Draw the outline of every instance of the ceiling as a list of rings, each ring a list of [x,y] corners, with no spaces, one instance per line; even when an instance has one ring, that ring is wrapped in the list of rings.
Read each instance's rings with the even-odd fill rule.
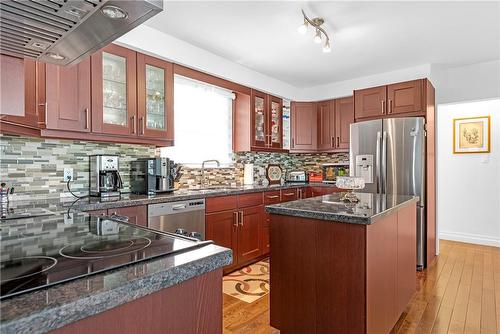
[[[456,66],[500,59],[500,2],[412,2],[295,2],[279,1],[275,2],[209,1],[165,1],[163,12],[147,21],[147,25],[244,66],[297,87],[309,87],[428,63],[449,66]],[[312,43],[313,32],[305,36],[297,34],[297,28],[302,22],[301,8],[309,17],[322,16],[325,20],[325,28],[331,37],[332,53],[322,53],[321,45]]]

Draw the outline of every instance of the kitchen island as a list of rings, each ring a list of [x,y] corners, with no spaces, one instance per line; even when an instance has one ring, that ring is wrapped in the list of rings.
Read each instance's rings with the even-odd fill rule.
[[[173,235],[159,233],[127,223],[113,221],[105,217],[91,217],[85,213],[60,214],[2,222],[0,234],[2,267],[0,327],[0,333],[143,333],[190,333],[199,332],[222,333],[222,267],[232,262],[231,250],[213,244]]]
[[[390,333],[416,289],[416,204],[419,197],[358,193],[359,203],[346,203],[341,200],[342,193],[333,194],[268,206],[266,210],[271,214],[270,235],[270,264],[270,311],[271,325],[284,333]]]

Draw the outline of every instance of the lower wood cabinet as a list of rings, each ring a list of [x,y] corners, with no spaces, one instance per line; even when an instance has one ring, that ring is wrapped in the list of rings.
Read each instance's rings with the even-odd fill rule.
[[[307,191],[308,191],[308,196],[306,197],[313,197],[325,195],[337,192],[341,192],[341,190],[340,189],[333,186],[329,187],[321,186],[314,187],[313,185],[313,187],[309,187]]]
[[[147,227],[147,206],[143,205],[138,206],[134,206],[117,208],[106,209],[100,210],[87,211],[88,214],[95,215],[117,215],[124,216],[128,217],[128,221],[129,223]]]
[[[226,273],[250,263],[265,254],[263,250],[263,227],[265,216],[262,193],[252,193],[235,196],[229,196],[210,198],[206,199],[206,213],[205,217],[206,235],[206,240],[213,240],[215,244],[232,249],[233,253],[233,264],[223,269]],[[216,211],[218,207],[223,211]]]
[[[295,189],[285,189],[281,190],[281,202],[285,202],[297,200],[298,198],[297,193],[298,195],[297,189],[293,188]]]

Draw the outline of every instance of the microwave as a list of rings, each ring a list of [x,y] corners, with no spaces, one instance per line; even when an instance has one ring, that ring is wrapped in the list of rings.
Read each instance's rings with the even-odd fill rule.
[[[323,183],[335,183],[336,179],[336,177],[341,176],[349,176],[350,171],[349,170],[349,164],[347,163],[328,163],[326,164],[322,164],[322,167]]]

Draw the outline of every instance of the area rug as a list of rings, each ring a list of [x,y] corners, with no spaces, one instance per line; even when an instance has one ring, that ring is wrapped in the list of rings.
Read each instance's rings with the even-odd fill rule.
[[[239,299],[247,303],[251,303],[261,298],[269,293],[269,258],[261,261],[224,276],[223,281],[223,292],[226,294]]]

